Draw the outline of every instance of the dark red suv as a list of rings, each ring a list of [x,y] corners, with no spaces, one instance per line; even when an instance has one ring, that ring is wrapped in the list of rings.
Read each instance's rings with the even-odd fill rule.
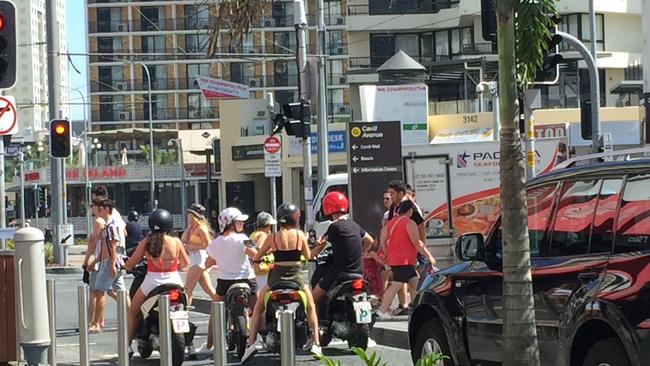
[[[633,160],[562,169],[529,181],[527,194],[534,297],[538,339],[542,364],[556,366],[650,366],[650,160]],[[409,337],[413,359],[417,360],[424,354],[440,351],[452,357],[444,365],[499,364],[502,359],[503,341],[502,337],[503,313],[501,245],[500,227],[498,223],[485,238],[480,234],[465,234],[458,239],[456,254],[461,262],[426,278],[415,300],[409,323]]]

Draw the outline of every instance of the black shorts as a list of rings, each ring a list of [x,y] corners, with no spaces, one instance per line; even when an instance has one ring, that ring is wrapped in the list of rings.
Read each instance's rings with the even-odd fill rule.
[[[394,282],[408,283],[413,277],[417,278],[418,276],[415,266],[406,265],[404,266],[392,266],[391,269],[393,275],[392,280]]]
[[[216,294],[220,296],[225,296],[228,290],[233,284],[240,283],[246,283],[250,286],[252,294],[256,294],[258,288],[257,283],[255,279],[238,279],[234,280],[222,279],[217,279]]]

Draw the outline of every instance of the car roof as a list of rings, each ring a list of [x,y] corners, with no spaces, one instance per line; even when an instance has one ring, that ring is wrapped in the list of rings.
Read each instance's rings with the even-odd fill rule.
[[[610,175],[614,174],[619,176],[632,173],[646,173],[650,174],[650,159],[646,158],[623,161],[601,162],[554,170],[534,178],[528,181],[528,186],[533,186],[548,182],[577,177],[596,177]]]

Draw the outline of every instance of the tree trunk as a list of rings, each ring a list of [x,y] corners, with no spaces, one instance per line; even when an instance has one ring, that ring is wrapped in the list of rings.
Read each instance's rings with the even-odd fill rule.
[[[502,220],[503,282],[504,315],[503,336],[504,340],[503,359],[503,366],[540,366],[536,331],[531,272],[526,200],[525,169],[518,123],[518,103],[516,91],[515,24],[515,7],[517,0],[497,0],[496,4],[498,29],[499,72],[501,141],[500,148],[500,176]]]

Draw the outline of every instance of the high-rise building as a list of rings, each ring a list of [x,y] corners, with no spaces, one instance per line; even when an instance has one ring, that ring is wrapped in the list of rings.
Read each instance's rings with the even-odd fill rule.
[[[276,100],[281,104],[297,100],[297,69],[294,59],[296,41],[293,23],[293,1],[265,1],[263,16],[242,41],[232,39],[225,28],[221,31],[215,56],[206,57],[210,38],[209,28],[215,27],[216,1],[146,1],[88,0],[89,46],[89,68],[91,103],[91,119],[94,130],[148,127],[148,89],[146,75],[142,65],[147,64],[151,77],[153,120],[157,128],[182,129],[219,128],[218,102],[204,99],[195,80],[197,76],[209,76],[250,86],[251,98],[264,98],[266,92],[274,92]],[[345,0],[326,1],[326,23],[328,27],[326,44],[328,81],[328,104],[331,120],[349,118],[347,83],[347,40],[345,17]],[[312,0],[307,5],[309,25],[315,25],[316,3]],[[316,54],[314,45],[316,34],[312,27],[310,34],[310,54]],[[264,131],[249,131],[248,134],[260,134]]]
[[[49,119],[47,77],[46,24],[46,9],[45,0],[22,0],[14,2],[17,12],[17,17],[20,21],[17,28],[17,75],[15,87],[5,91],[4,94],[14,96],[18,105],[20,134],[28,141],[34,141],[42,138],[42,134],[46,132],[46,123]],[[61,113],[64,118],[69,115],[68,100],[68,66],[67,59],[62,56],[61,65],[61,78],[57,84],[60,88],[61,102]],[[65,14],[65,0],[56,0],[57,6],[57,24],[60,42],[61,52],[65,53],[67,48]]]

